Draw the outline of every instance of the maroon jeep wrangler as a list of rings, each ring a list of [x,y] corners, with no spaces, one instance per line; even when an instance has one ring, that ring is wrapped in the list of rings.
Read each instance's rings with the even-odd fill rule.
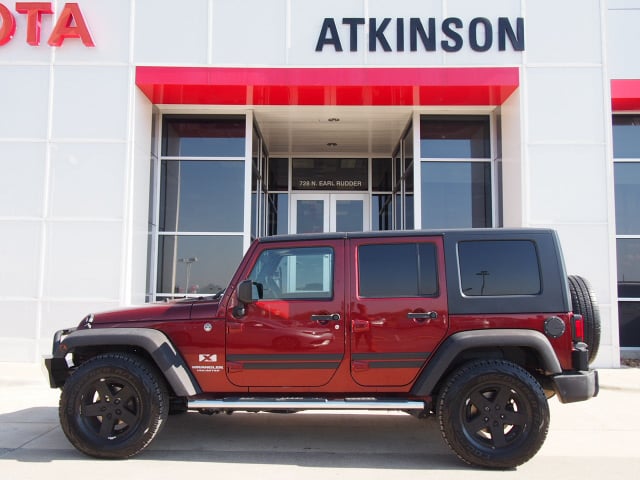
[[[550,418],[547,400],[555,394],[562,403],[586,400],[598,394],[598,373],[588,367],[598,348],[600,333],[599,313],[590,288],[581,277],[566,275],[557,233],[542,229],[467,230],[321,234],[262,238],[253,243],[226,289],[220,294],[86,316],[77,327],[55,333],[52,357],[45,359],[52,388],[62,388],[59,413],[62,429],[72,444],[87,455],[104,458],[125,458],[139,453],[156,437],[170,412],[229,413],[235,411],[285,411],[339,409],[402,410],[420,417],[435,414],[446,442],[462,460],[476,466],[510,469],[527,461],[539,450],[547,434]]]

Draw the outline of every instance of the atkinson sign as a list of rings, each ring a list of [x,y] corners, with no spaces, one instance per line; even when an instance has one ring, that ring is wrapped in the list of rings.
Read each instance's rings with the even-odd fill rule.
[[[315,48],[317,52],[327,51],[343,52],[345,48],[352,52],[357,52],[363,49],[373,52],[379,51],[390,52],[417,52],[424,51],[431,52],[440,49],[446,52],[458,52],[467,44],[473,51],[484,52],[494,49],[505,51],[508,47],[514,51],[525,51],[524,19],[520,16],[513,21],[506,17],[499,17],[496,22],[481,16],[466,23],[458,17],[450,17],[440,21],[435,18],[349,18],[335,19],[330,17],[324,19]],[[365,39],[364,46],[358,43],[362,32]]]
[[[85,20],[77,3],[65,3],[56,20],[47,40],[48,45],[60,47],[66,39],[80,39],[85,46],[93,47],[94,43]],[[26,16],[26,43],[33,46],[39,46],[42,32],[42,20],[44,15],[53,15],[52,2],[15,2],[15,13]],[[14,15],[4,4],[0,3],[0,46],[4,45],[13,39],[16,32],[16,19]]]

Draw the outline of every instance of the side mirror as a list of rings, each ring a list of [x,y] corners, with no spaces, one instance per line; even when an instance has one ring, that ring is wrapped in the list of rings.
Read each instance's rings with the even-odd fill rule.
[[[258,283],[254,282],[250,280],[245,280],[239,284],[237,292],[238,299],[241,303],[246,304],[250,304],[262,298],[262,285]]]

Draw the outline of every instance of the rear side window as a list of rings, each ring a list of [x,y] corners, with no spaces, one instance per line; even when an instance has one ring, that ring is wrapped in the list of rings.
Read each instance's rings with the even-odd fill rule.
[[[504,241],[467,241],[458,243],[458,256],[462,294],[466,296],[499,296],[536,295],[541,293],[541,280],[538,256],[534,242],[522,240],[506,240]]]
[[[434,244],[428,243],[405,243],[401,244],[383,244],[363,245],[358,248],[359,293],[360,297],[371,298],[434,296],[438,295],[436,248]]]

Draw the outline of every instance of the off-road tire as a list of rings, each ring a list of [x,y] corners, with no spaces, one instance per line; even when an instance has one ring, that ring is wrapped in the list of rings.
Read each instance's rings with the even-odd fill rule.
[[[449,446],[464,462],[476,466],[499,469],[514,468],[526,462],[536,454],[546,439],[550,418],[548,403],[542,388],[533,376],[516,364],[500,360],[477,360],[463,365],[451,374],[444,383],[437,405],[437,415],[442,435]]]
[[[154,438],[165,424],[169,408],[169,399],[165,383],[152,365],[142,358],[126,353],[107,353],[96,357],[79,366],[65,384],[60,399],[59,413],[62,429],[69,440],[77,449],[90,456],[101,458],[119,459],[134,456],[144,449]]]
[[[589,282],[583,277],[576,275],[570,275],[568,279],[572,305],[572,311],[576,314],[582,315],[584,323],[585,342],[588,347],[588,362],[592,363],[595,359],[599,350],[601,334],[601,322],[599,309],[596,297]]]

